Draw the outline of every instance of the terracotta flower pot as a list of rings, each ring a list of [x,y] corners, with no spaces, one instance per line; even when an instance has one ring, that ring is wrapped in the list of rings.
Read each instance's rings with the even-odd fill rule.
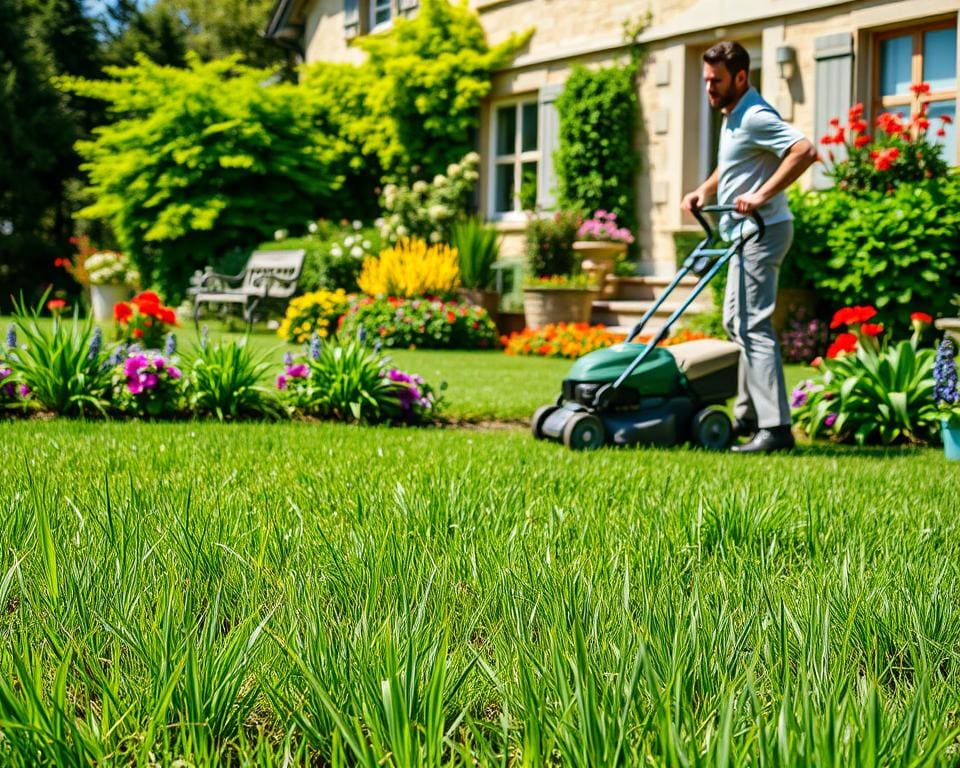
[[[616,261],[627,249],[627,243],[612,241],[575,241],[572,248],[581,255],[581,268],[583,272],[589,275],[600,290],[604,292],[607,275],[612,274]]]
[[[580,323],[589,322],[593,301],[598,294],[597,290],[590,288],[551,288],[547,289],[527,288],[524,292],[524,311],[526,326],[531,329],[540,328],[551,323],[566,322]]]

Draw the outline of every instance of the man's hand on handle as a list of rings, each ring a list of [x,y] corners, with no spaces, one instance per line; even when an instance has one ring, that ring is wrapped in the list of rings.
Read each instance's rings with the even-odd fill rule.
[[[752,213],[764,204],[767,200],[761,193],[757,192],[743,194],[737,197],[734,201],[734,205],[738,213],[746,215]]]
[[[687,212],[692,212],[693,210],[702,208],[706,203],[706,196],[699,188],[685,195],[681,202],[681,209]]]

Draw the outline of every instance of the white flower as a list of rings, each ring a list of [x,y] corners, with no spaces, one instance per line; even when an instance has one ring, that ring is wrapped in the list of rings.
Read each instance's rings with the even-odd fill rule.
[[[409,230],[405,226],[401,225],[396,228],[396,233],[398,237],[405,237],[409,234]]]
[[[372,246],[370,241],[368,240],[363,240],[361,245],[364,250],[368,251],[370,250]]]
[[[362,227],[362,222],[359,220],[355,220],[352,222],[352,226],[354,230],[360,230]]]
[[[437,243],[441,241],[441,236],[439,232],[434,231],[429,234],[429,241],[432,243]]]
[[[365,255],[363,249],[359,246],[354,246],[350,252],[353,257],[357,258],[361,258]]]
[[[460,174],[462,169],[460,165],[456,164],[450,164],[447,169],[447,176],[450,177],[456,176]]]
[[[336,257],[340,257],[343,255],[343,251],[339,245],[334,245],[331,249],[330,254]]]
[[[392,214],[389,219],[390,224],[394,226],[398,225],[400,222],[400,216],[397,214]]]
[[[386,223],[384,217],[380,217],[375,220],[374,225],[378,228],[382,228],[385,224]]]
[[[310,222],[308,225],[308,229],[309,233],[314,234],[318,231],[318,226],[316,222]]]
[[[449,210],[446,206],[439,204],[430,207],[427,214],[434,220],[445,218],[449,215]]]
[[[274,240],[279,241],[285,239],[287,236],[287,230],[283,229],[279,229],[274,232]]]
[[[463,173],[463,178],[468,181],[476,181],[479,177],[478,172],[473,170],[468,170]]]
[[[472,151],[465,156],[462,161],[465,164],[474,165],[479,163],[480,157],[478,153],[474,151]]]
[[[438,187],[442,187],[447,183],[447,179],[442,175],[437,174],[434,178],[433,182],[434,186]]]
[[[413,183],[412,189],[415,193],[419,194],[423,194],[429,189],[429,185],[423,180],[419,180]]]
[[[343,245],[348,248],[354,245],[354,237],[352,236],[348,236],[343,240]]]

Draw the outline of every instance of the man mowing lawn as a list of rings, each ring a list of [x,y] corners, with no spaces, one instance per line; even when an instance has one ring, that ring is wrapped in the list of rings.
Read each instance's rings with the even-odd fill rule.
[[[734,445],[731,450],[742,453],[769,452],[793,448],[794,442],[779,347],[772,322],[780,267],[793,239],[793,223],[784,192],[817,158],[813,144],[783,120],[749,83],[749,55],[740,44],[728,41],[716,44],[705,52],[703,77],[710,106],[724,112],[716,169],[698,188],[684,196],[680,207],[688,212],[701,207],[715,194],[720,205],[734,205],[743,216],[758,209],[767,226],[762,240],[751,239],[736,258],[731,259],[723,308],[723,322],[731,338],[740,345],[739,392],[734,408],[734,436],[753,438],[744,445]],[[729,213],[720,220],[720,231],[727,240],[733,239],[736,229],[755,226],[747,219]]]

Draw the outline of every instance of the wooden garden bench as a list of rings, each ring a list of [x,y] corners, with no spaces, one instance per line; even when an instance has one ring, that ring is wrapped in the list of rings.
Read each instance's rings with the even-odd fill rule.
[[[251,254],[243,270],[237,275],[225,275],[208,271],[201,274],[190,291],[194,296],[194,323],[199,327],[200,312],[202,304],[241,305],[244,318],[249,328],[253,324],[254,313],[259,304],[267,300],[288,299],[295,293],[305,257],[305,250],[256,251]]]

